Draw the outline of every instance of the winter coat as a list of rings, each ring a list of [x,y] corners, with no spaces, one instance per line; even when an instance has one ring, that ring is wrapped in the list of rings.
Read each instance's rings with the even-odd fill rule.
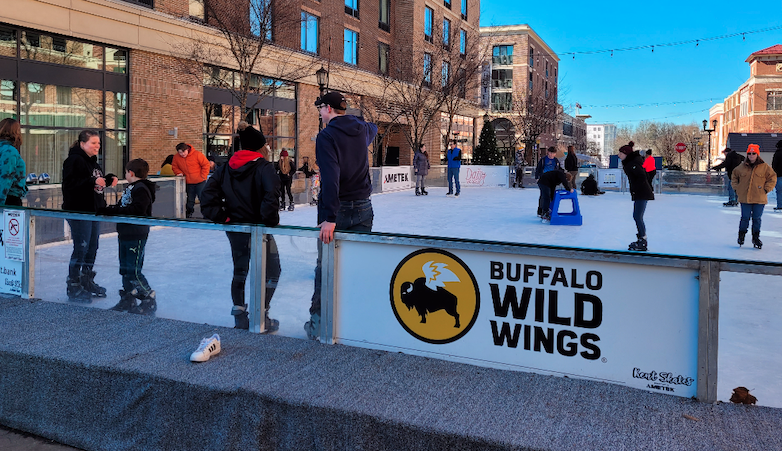
[[[202,192],[200,208],[204,217],[218,223],[239,223],[262,224],[268,226],[275,226],[279,224],[280,179],[275,172],[274,165],[268,161],[258,152],[242,150],[235,153],[226,164],[219,166],[207,182]]]
[[[550,159],[548,156],[543,156],[538,162],[535,172],[535,178],[540,179],[543,174],[552,170],[561,168],[561,164],[557,158]]]
[[[581,190],[582,194],[587,195],[596,195],[599,193],[597,181],[592,174],[588,177],[582,182],[581,186]]]
[[[98,209],[97,213],[107,215],[152,217],[152,205],[155,200],[155,195],[156,187],[155,183],[145,179],[141,179],[128,185],[123,192],[121,197],[117,204]],[[123,223],[117,223],[118,240],[142,240],[148,238],[150,227],[146,225],[138,225]]]
[[[327,126],[318,133],[316,140],[316,160],[320,170],[321,189],[318,202],[318,224],[324,221],[335,222],[341,201],[349,201],[370,199],[372,188],[369,170],[368,147],[377,135],[377,125],[351,115],[338,115],[330,120]]]
[[[457,147],[452,148],[454,149],[449,149],[446,151],[447,165],[448,168],[461,168],[461,162],[462,158],[461,149]]]
[[[569,172],[578,170],[578,160],[574,150],[573,152],[568,152],[568,154],[565,159],[565,170]]]
[[[718,165],[713,167],[712,169],[717,170],[725,168],[727,173],[728,177],[732,179],[732,174],[734,169],[738,166],[744,161],[744,157],[732,149],[726,156],[724,161]]]
[[[280,161],[274,163],[274,167],[277,174],[282,184],[286,184],[292,181],[294,175],[296,171],[293,161],[289,159],[288,161],[289,165],[289,170],[288,174],[282,174],[280,167]]]
[[[646,171],[643,167],[643,158],[638,151],[635,151],[627,156],[622,163],[624,171],[628,179],[630,190],[632,200],[654,200],[654,196],[653,191],[646,174]]]
[[[159,174],[161,176],[175,176],[175,174],[172,167],[172,164],[166,164],[161,167]]]
[[[413,161],[413,165],[416,175],[427,176],[430,168],[430,164],[427,157],[424,153],[420,151],[416,151],[414,157]]]
[[[758,157],[754,165],[750,164],[748,159],[734,169],[731,179],[732,186],[736,193],[740,203],[755,204],[767,204],[767,193],[774,189],[776,182],[776,175],[773,169],[759,157]]]
[[[303,172],[305,176],[305,178],[311,178],[316,172],[309,167],[309,163],[303,163],[303,165],[297,170]]]
[[[549,171],[545,173],[539,178],[538,183],[538,187],[549,187],[553,192],[558,185],[562,184],[565,190],[570,191],[571,187],[567,180],[565,173],[560,169],[556,169],[558,170]]]
[[[210,169],[210,165],[203,153],[191,148],[185,158],[177,153],[173,157],[172,169],[176,175],[185,175],[186,184],[197,184],[206,180],[209,174]]]
[[[782,174],[782,149],[778,150],[776,150],[773,156],[772,161],[772,168],[775,172],[778,177]]]
[[[78,143],[69,150],[69,154],[63,164],[63,176],[62,187],[63,199],[62,210],[95,213],[98,209],[106,206],[104,194],[104,188],[96,184],[97,179],[103,177],[107,186],[111,186],[116,178],[113,174],[108,174],[104,177],[103,170],[97,162],[97,156],[88,156]]]
[[[0,205],[5,205],[8,195],[23,199],[28,191],[26,184],[26,165],[19,152],[9,141],[0,141]]]
[[[648,172],[656,171],[656,163],[653,156],[646,156],[643,162],[643,167],[647,173]]]

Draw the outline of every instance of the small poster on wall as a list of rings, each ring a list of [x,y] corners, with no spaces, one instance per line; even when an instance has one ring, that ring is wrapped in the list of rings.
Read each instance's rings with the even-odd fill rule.
[[[21,295],[22,283],[22,268],[25,255],[26,244],[25,241],[26,232],[23,217],[23,212],[16,210],[5,210],[3,214],[3,225],[0,231],[0,272],[0,293]]]

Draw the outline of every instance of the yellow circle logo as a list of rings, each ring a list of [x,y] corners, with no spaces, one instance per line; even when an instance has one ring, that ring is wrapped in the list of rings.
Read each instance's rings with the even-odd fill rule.
[[[480,303],[480,295],[476,279],[464,262],[451,253],[436,249],[423,249],[412,253],[403,259],[395,270],[390,283],[390,297],[393,310],[400,324],[413,336],[428,343],[443,344],[458,340],[470,330],[478,316]]]

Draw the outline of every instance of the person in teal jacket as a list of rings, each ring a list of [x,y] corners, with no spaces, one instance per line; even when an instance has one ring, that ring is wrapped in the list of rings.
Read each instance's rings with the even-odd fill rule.
[[[0,205],[7,205],[22,206],[22,200],[25,196],[28,190],[26,183],[26,165],[20,154],[22,139],[20,123],[16,120],[11,118],[7,118],[0,121]]]

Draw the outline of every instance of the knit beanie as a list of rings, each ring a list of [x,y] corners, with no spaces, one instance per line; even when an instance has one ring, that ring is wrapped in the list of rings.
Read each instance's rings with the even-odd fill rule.
[[[621,146],[618,152],[627,155],[629,155],[633,153],[633,149],[634,143],[635,142],[631,141],[626,145]]]
[[[241,147],[243,150],[258,151],[266,145],[266,139],[262,133],[244,121],[241,121],[238,126],[238,132],[241,143]]]

